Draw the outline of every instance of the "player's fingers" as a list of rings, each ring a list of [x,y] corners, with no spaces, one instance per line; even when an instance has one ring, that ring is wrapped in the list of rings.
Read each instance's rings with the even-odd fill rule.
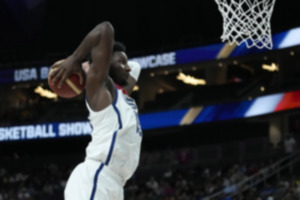
[[[63,77],[64,72],[61,68],[60,70],[57,70],[56,73],[54,71],[55,75],[54,73],[52,77],[53,81],[52,82],[54,86],[58,81],[59,80],[61,80],[62,75]]]
[[[49,76],[52,78],[59,72],[58,68],[52,68],[52,66],[49,72]]]
[[[77,72],[74,73],[77,74],[79,77],[79,82],[81,86],[83,83],[83,73],[82,75],[81,71]]]
[[[61,59],[63,60],[60,60],[54,63],[52,66],[54,68],[58,66],[64,62],[65,60],[66,59]]]
[[[69,75],[65,72],[64,72],[61,77],[60,81],[58,83],[58,88],[62,88],[61,87]]]
[[[83,84],[83,77],[81,73],[78,73],[79,77],[80,86],[81,85]]]
[[[60,60],[54,63],[51,67],[51,69],[49,73],[51,78],[53,78],[53,83],[55,83],[57,79],[58,78],[54,78],[58,76],[59,77],[60,77],[59,72],[60,74],[62,70],[61,65],[65,60],[65,59],[62,60]]]

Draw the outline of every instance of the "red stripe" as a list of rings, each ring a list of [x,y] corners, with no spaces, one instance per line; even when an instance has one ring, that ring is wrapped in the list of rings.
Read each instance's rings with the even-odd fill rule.
[[[300,107],[300,90],[298,91],[288,92],[284,94],[284,96],[277,106],[276,105],[275,111],[281,111],[283,110],[296,108]]]
[[[117,88],[121,90],[122,90],[123,94],[129,95],[128,94],[126,91],[126,90],[123,89],[120,85],[116,84]]]

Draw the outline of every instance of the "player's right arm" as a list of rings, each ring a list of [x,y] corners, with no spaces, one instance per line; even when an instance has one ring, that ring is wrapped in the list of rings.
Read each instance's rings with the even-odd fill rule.
[[[88,55],[91,55],[92,62],[88,71],[86,75],[86,86],[85,84],[87,98],[90,105],[93,110],[100,110],[111,104],[112,98],[110,93],[106,87],[106,83],[109,79],[108,78],[108,74],[111,60],[112,56],[114,39],[114,29],[112,25],[108,22],[102,22],[87,34],[81,43],[77,48],[72,55],[71,55],[63,62],[59,65],[59,69],[56,74],[54,74],[53,82],[59,81],[58,85],[61,85],[70,74],[81,67],[82,62],[86,59]]]
[[[109,22],[105,22],[98,25],[95,29],[96,31],[92,33],[92,41],[90,41],[92,45],[90,52],[92,62],[88,71],[86,75],[86,85],[85,87],[87,99],[92,109],[96,111],[101,110],[106,107],[112,103],[112,97],[111,93],[107,88],[107,82],[111,80],[108,78],[108,74],[113,52],[114,34],[114,28]],[[79,51],[75,51],[74,54],[79,53],[80,56],[80,49],[77,50]]]

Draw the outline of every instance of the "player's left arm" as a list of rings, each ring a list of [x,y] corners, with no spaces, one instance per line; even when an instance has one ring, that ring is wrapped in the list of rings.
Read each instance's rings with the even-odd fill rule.
[[[123,86],[123,88],[128,94],[129,95],[133,92],[134,86],[135,86],[137,82],[141,71],[141,67],[139,63],[135,61],[128,61],[128,66],[129,66],[131,70],[130,73],[129,71],[130,75],[127,80],[127,85],[125,86]]]

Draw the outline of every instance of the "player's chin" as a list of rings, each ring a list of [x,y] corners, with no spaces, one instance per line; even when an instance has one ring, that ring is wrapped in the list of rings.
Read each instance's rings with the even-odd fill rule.
[[[127,74],[123,76],[122,79],[121,81],[120,79],[120,84],[123,86],[127,86],[128,84],[128,82],[129,74]]]
[[[121,80],[119,84],[122,86],[127,86],[128,85],[128,81],[126,80],[122,80],[122,82]]]
[[[121,86],[127,86],[128,84],[128,83],[127,79],[120,79],[120,78],[114,81]]]

